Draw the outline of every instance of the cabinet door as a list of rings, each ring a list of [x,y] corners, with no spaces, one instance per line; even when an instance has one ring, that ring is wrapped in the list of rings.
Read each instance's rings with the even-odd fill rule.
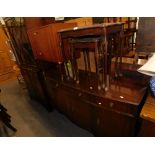
[[[92,104],[87,103],[83,98],[83,96],[84,94],[79,91],[75,92],[76,91],[72,90],[70,92],[70,98],[69,96],[71,107],[71,120],[81,127],[90,131],[91,131],[92,125],[92,113],[93,109],[91,105]]]
[[[135,122],[136,122],[135,118],[125,115],[122,114],[117,112],[104,109],[103,109],[99,107],[98,108],[94,108],[94,124],[95,134],[98,136],[134,136],[135,126]]]
[[[31,44],[36,60],[37,59],[49,61],[52,61],[54,59],[52,55],[51,39],[49,33],[50,33],[49,31],[49,27],[47,26],[45,27],[44,27],[32,30],[28,30],[28,34]]]
[[[62,84],[57,83],[59,82],[50,78],[46,77],[46,83],[49,95],[50,95],[51,101],[52,102],[54,107],[55,107],[61,112],[67,115],[71,114],[69,112],[70,107],[69,100],[69,96],[67,92],[68,91],[65,91],[61,85]]]
[[[71,107],[69,100],[70,100],[68,92],[64,90],[62,86],[60,84],[60,87],[59,85],[55,91],[56,99],[57,103],[56,106],[60,112],[61,112],[67,115],[68,116],[70,116],[70,105]]]
[[[81,127],[86,129],[91,130],[92,118],[92,109],[91,105],[87,103],[81,99],[83,94],[82,94],[78,91],[76,91],[73,89],[69,87],[59,84],[55,81],[47,78],[47,80],[46,80],[49,93],[52,99],[53,103],[58,110],[68,116],[70,120],[71,120],[75,123]]]
[[[6,42],[8,41],[7,37],[4,32],[2,28],[0,28],[0,51],[7,51],[8,52],[10,50],[9,45],[8,46]]]
[[[13,70],[12,63],[9,56],[7,52],[1,52],[0,50],[0,67],[1,65],[0,70],[1,73],[6,73]]]
[[[10,50],[6,43],[7,39],[7,38],[1,27],[0,29],[0,82],[5,80],[9,79],[14,76],[13,69],[13,63],[9,54],[9,50]]]
[[[42,74],[38,71],[31,69],[26,69],[21,68],[21,72],[22,74],[26,84],[29,91],[29,93],[32,99],[36,100],[44,104],[48,104],[48,100],[44,90],[40,81],[40,74]]]

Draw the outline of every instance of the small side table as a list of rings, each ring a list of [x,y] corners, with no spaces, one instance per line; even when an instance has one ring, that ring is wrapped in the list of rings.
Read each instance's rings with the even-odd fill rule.
[[[142,120],[141,128],[140,129],[139,136],[146,137],[155,137],[155,98],[154,98],[149,94],[144,105],[140,114],[140,116]]]

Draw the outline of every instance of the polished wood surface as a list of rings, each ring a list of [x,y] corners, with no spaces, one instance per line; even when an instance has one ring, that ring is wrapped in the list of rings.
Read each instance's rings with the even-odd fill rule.
[[[139,136],[146,137],[155,137],[155,98],[152,97],[151,94],[149,94],[144,105],[140,114],[141,120],[141,124],[139,134]]]
[[[144,119],[155,123],[155,98],[154,98],[149,94],[143,107],[140,115],[142,119],[143,118]]]
[[[96,73],[99,78],[99,67],[100,65],[100,70],[102,70],[102,76],[101,74],[102,80],[101,85],[98,85],[98,89],[102,88],[106,90],[109,89],[109,82],[111,78],[111,66],[111,62],[112,56],[116,57],[115,62],[115,71],[114,76],[117,77],[121,76],[122,51],[123,49],[123,23],[106,23],[102,24],[97,24],[86,26],[70,28],[71,29],[63,29],[59,31],[59,33],[61,40],[61,51],[63,56],[63,60],[66,64],[69,59],[71,62],[73,73],[73,79],[76,79],[76,81],[80,81],[78,79],[78,67],[76,59],[77,57],[76,55],[77,53],[74,47],[78,45],[79,44],[78,48],[82,48],[87,50],[86,55],[88,55],[83,58],[87,57],[88,61],[88,67],[90,71],[90,57],[89,59],[90,47],[91,49],[93,44],[93,47],[95,56]],[[81,45],[83,41],[81,39],[85,40],[87,41],[84,41],[83,45]],[[70,40],[76,40],[75,43],[71,43],[74,42]],[[80,39],[82,41],[76,41]],[[120,61],[118,61],[118,58],[120,58]],[[83,61],[86,62],[86,59]],[[93,43],[92,39],[94,39]],[[99,65],[99,61],[101,62]]]
[[[81,17],[83,18],[79,18],[71,19],[67,21],[64,22],[69,23],[77,23],[77,26],[81,26],[79,27],[84,26],[92,25],[93,24],[93,20],[92,17]]]
[[[0,28],[0,82],[7,80],[8,80],[14,77],[13,66],[13,61],[11,59],[10,49],[8,45],[6,44],[7,40],[7,37],[4,32],[2,28]]]
[[[57,31],[64,28],[68,28],[76,26],[76,23],[53,23],[55,24],[50,24],[45,26],[36,28],[28,29],[28,33],[29,39],[30,40],[33,51],[35,58],[36,59],[43,60],[51,62],[59,63],[62,62],[62,56],[60,50],[59,36],[57,35]]]
[[[146,94],[147,83],[146,82],[148,77],[146,77],[135,71],[139,66],[128,65],[124,65],[123,79],[119,80],[114,79],[108,91],[99,91],[97,88],[97,82],[94,75],[89,77],[82,71],[80,71],[80,77],[81,81],[78,86],[74,81],[72,82],[65,79],[63,81],[57,79],[58,73],[50,71],[45,72],[46,82],[51,99],[54,107],[64,114],[72,121],[81,127],[86,129],[90,131],[97,136],[135,136],[137,131],[137,119],[138,119],[141,107]]]
[[[41,17],[26,17],[22,18],[24,19],[24,24],[25,22],[26,29],[37,28],[35,27],[43,26],[43,22]]]
[[[136,51],[139,53],[144,53],[148,54],[150,53],[154,53],[155,47],[155,43],[154,45],[155,39],[155,17],[140,17],[139,19],[138,30],[136,40],[137,44],[136,42]]]
[[[116,33],[122,32],[123,28],[122,23],[104,24],[99,24],[91,26],[89,24],[81,27],[76,27],[71,24],[72,28],[66,29],[69,23],[66,23],[65,29],[61,30],[65,24],[52,24],[37,28],[29,29],[28,31],[30,40],[35,57],[36,64],[34,66],[29,64],[28,62],[20,67],[29,91],[31,98],[40,101],[45,105],[49,103],[70,119],[72,121],[81,127],[88,130],[97,136],[137,136],[138,120],[140,115],[140,111],[144,103],[147,93],[147,86],[149,78],[137,72],[139,65],[127,64],[122,64],[122,75],[118,79],[114,76],[110,77],[111,82],[107,91],[103,90],[98,90],[97,76],[95,72],[85,71],[79,68],[79,83],[77,84],[75,80],[70,80],[66,75],[64,60],[70,60],[70,48],[68,45],[68,38],[79,38],[87,36],[92,37],[104,36],[106,29],[107,38],[110,34],[112,36]],[[107,65],[107,69],[110,66],[112,75],[114,75],[116,70],[115,65],[112,60],[112,66]],[[66,53],[60,51],[60,46]],[[112,44],[109,44],[108,48],[112,48]],[[116,45],[119,41],[117,39]],[[60,30],[59,33],[56,32]],[[60,39],[62,39],[60,43]]]

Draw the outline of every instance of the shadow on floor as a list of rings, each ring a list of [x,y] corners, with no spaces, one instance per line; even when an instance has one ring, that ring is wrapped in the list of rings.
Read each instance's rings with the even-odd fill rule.
[[[17,80],[13,80],[6,83],[1,84],[0,87],[2,91],[1,96],[1,101],[4,106],[8,109],[8,113],[12,116],[12,124],[18,130],[15,134],[14,136],[25,137],[92,137],[93,135],[89,132],[79,127],[73,123],[63,115],[58,112],[55,110],[52,112],[48,112],[43,106],[36,102],[31,100],[28,94],[27,89],[23,89],[23,85],[19,85],[18,81]]]

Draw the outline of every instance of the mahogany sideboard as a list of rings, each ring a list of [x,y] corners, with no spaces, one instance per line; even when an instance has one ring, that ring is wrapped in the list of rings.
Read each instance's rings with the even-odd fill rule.
[[[65,61],[70,59],[70,49],[68,39],[71,38],[79,38],[85,36],[97,36],[105,38],[105,35],[111,39],[111,43],[106,46],[106,50],[107,58],[109,58],[109,52],[112,48],[114,44],[113,41],[115,38],[115,34],[122,37],[123,27],[122,23],[115,23],[111,24],[97,25],[85,27],[84,33],[81,33],[80,28],[78,27],[66,30],[60,30],[61,35],[55,39],[52,37],[52,31],[50,26],[46,26],[33,30],[28,30],[29,36],[34,54],[37,60],[37,64],[40,65],[43,75],[45,84],[45,88],[47,88],[47,93],[50,98],[50,102],[52,105],[54,107],[64,114],[72,121],[81,127],[90,131],[96,136],[136,136],[139,128],[138,124],[140,112],[141,109],[147,94],[147,78],[136,71],[138,66],[135,65],[123,64],[121,68],[122,77],[118,79],[110,78],[110,83],[108,91],[102,90],[98,90],[97,85],[97,77],[95,72],[90,72],[88,77],[88,73],[83,70],[79,69],[79,79],[80,83],[77,84],[74,80],[68,80],[65,75]],[[113,48],[119,52],[116,54],[121,54],[122,47],[121,49],[122,40],[117,40],[117,48]],[[111,75],[113,75],[116,71],[113,64],[107,61],[107,69],[111,67]],[[58,28],[56,28],[53,34],[57,35]],[[42,61],[45,61],[45,69],[41,63]],[[60,46],[64,50],[60,51]],[[49,62],[50,66],[51,67],[47,67]],[[75,25],[70,25],[72,28]],[[106,26],[106,30],[104,27]],[[63,27],[59,27],[60,29]],[[52,50],[52,46],[54,47]]]
[[[91,76],[92,78],[88,80],[84,72],[80,71],[80,78],[81,82],[79,86],[75,83],[72,83],[67,80],[61,81],[60,74],[56,68],[45,72],[46,84],[54,107],[59,111],[64,114],[72,121],[81,127],[90,131],[96,136],[136,136],[138,131],[138,125],[137,127],[140,111],[145,99],[147,90],[146,77],[141,75],[140,73],[136,72],[136,67],[132,65],[124,64],[123,67],[123,77],[119,80],[113,80],[108,91],[98,90],[96,81],[95,77]],[[90,90],[90,85],[94,89]]]

